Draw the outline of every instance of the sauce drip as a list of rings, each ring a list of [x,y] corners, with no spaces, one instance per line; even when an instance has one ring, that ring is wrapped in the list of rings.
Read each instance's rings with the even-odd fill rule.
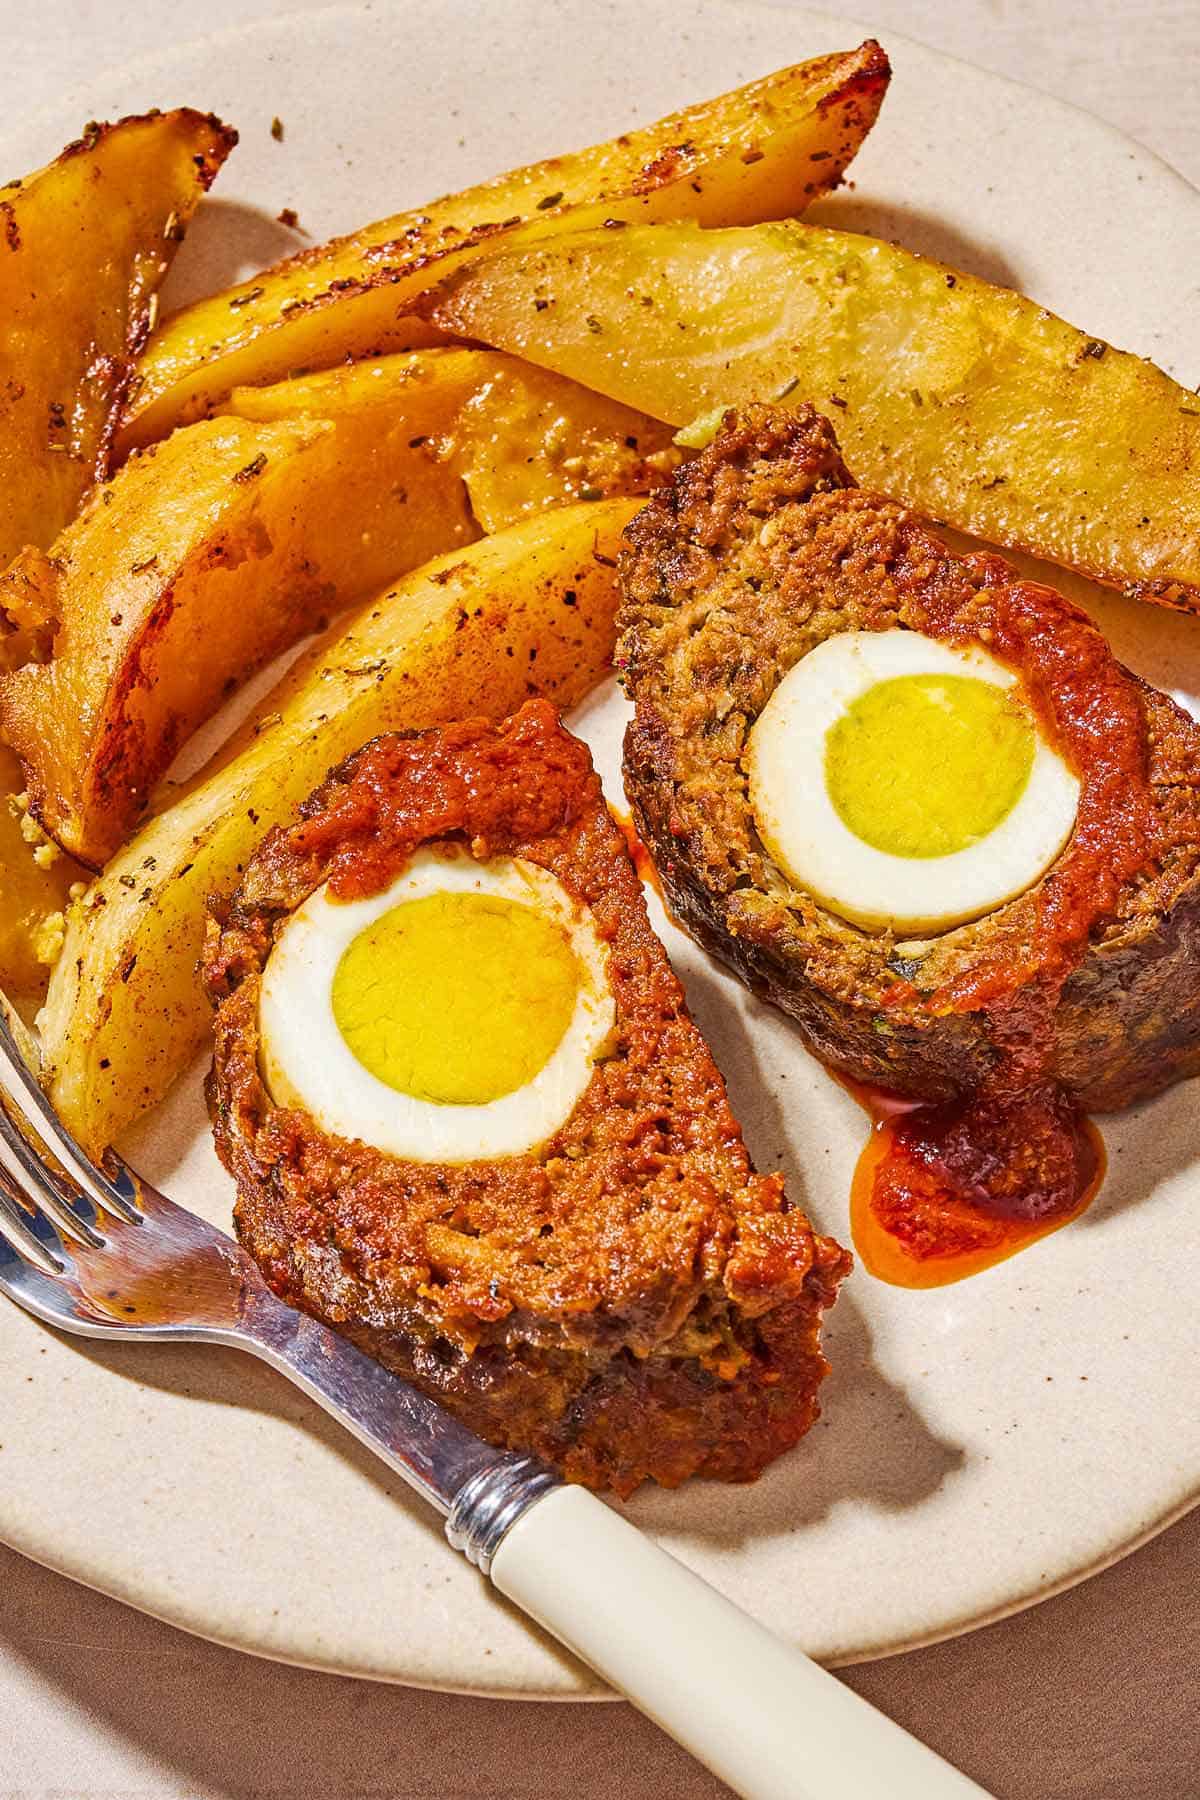
[[[979,1092],[958,1103],[923,1104],[838,1076],[839,1081],[875,1122],[857,1167],[851,1191],[851,1225],[856,1251],[870,1274],[895,1285],[921,1289],[950,1284],[1002,1261],[1082,1214],[1098,1191],[1106,1168],[1101,1135],[1051,1083],[1030,1087],[1004,1100]]]
[[[851,1210],[854,1241],[868,1270],[895,1284],[925,1288],[955,1281],[1000,1261],[1078,1216],[1098,1191],[1106,1167],[1102,1140],[1053,1076],[1056,1013],[1064,985],[1083,959],[1094,927],[1113,912],[1124,885],[1171,850],[1180,823],[1158,799],[1153,785],[1180,774],[1190,788],[1196,775],[1157,767],[1136,688],[1086,614],[1038,584],[1015,581],[1004,563],[982,555],[967,560],[981,589],[966,606],[956,578],[924,584],[922,629],[947,641],[980,641],[1018,672],[1047,735],[1080,776],[1081,790],[1072,840],[1040,885],[1035,911],[1023,940],[1002,939],[955,975],[925,993],[901,979],[883,997],[883,1006],[919,1007],[932,1013],[983,1012],[997,1061],[977,1089],[957,1101],[915,1107],[851,1087],[877,1120],[854,1179]],[[1189,805],[1182,835],[1192,828]]]
[[[649,886],[667,908],[667,900],[657,868],[631,817],[627,814],[610,805],[609,810],[624,838],[629,856],[644,886]]]

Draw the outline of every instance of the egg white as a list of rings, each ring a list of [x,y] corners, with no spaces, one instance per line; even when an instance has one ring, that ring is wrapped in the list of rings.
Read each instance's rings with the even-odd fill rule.
[[[986,914],[1032,886],[1061,853],[1073,829],[1079,794],[1079,780],[1042,736],[1034,718],[1035,751],[1027,785],[1008,814],[989,833],[959,851],[939,857],[910,858],[883,851],[861,840],[840,818],[829,795],[826,776],[826,735],[852,703],[877,683],[902,676],[937,674],[976,677],[1008,690],[1018,684],[1014,673],[981,649],[954,647],[911,630],[845,633],[828,638],[789,670],[751,730],[746,760],[750,802],[759,834],[770,854],[793,885],[845,919],[871,931],[938,932]]]
[[[263,971],[259,1006],[260,1058],[264,1079],[276,1104],[303,1109],[329,1134],[358,1140],[403,1159],[432,1163],[456,1163],[518,1155],[537,1149],[567,1121],[589,1084],[596,1061],[608,1051],[615,1028],[615,1003],[607,973],[607,957],[588,911],[547,870],[518,858],[498,858],[482,863],[458,846],[420,850],[387,890],[357,901],[337,902],[322,885],[295,912],[283,928]],[[360,932],[398,905],[437,893],[489,894],[535,908],[564,929],[579,967],[580,981],[573,1015],[555,1051],[530,1082],[486,1104],[441,1104],[400,1093],[371,1073],[355,1056],[340,1032],[331,1006],[334,977],[343,954]]]

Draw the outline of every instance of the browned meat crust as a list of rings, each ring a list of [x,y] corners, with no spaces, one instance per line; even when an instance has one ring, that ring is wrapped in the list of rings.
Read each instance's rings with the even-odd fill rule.
[[[420,1384],[491,1441],[536,1450],[576,1480],[626,1493],[648,1476],[670,1487],[695,1473],[746,1480],[795,1442],[817,1416],[816,1389],[827,1368],[818,1345],[820,1319],[850,1261],[787,1201],[781,1176],[754,1173],[721,1079],[647,918],[640,884],[584,748],[563,729],[546,703],[533,702],[499,728],[477,722],[418,735],[381,738],[335,772],[303,809],[303,823],[266,839],[231,904],[211,926],[203,973],[218,1010],[209,1100],[219,1152],[238,1182],[237,1231],[277,1293],[334,1325],[382,1362]],[[306,1114],[275,1107],[258,1072],[258,981],[278,928],[321,881],[343,894],[386,887],[421,841],[462,840],[478,855],[514,854],[542,865],[593,912],[617,1003],[619,1041],[569,1120],[539,1154],[457,1166],[412,1164],[323,1133]]]
[[[815,645],[838,631],[929,627],[935,615],[988,645],[1007,599],[1035,606],[1036,632],[1061,636],[1094,692],[1133,720],[1139,781],[1162,842],[1094,920],[1065,985],[1054,991],[1052,1038],[1044,1066],[1087,1109],[1106,1110],[1150,1094],[1200,1067],[1200,731],[1172,701],[1119,667],[1096,629],[1061,596],[1023,584],[999,557],[955,557],[920,520],[897,504],[854,490],[829,423],[813,411],[756,408],[728,418],[715,443],[634,519],[627,533],[618,661],[636,710],[624,747],[626,784],[639,831],[652,852],[673,910],[708,950],[730,964],[753,989],[794,1016],[817,1056],[849,1075],[930,1100],[961,1096],[984,1080],[996,1058],[995,1011],[939,1005],[933,998],[964,987],[984,965],[1024,969],[1027,986],[1042,978],[1047,881],[985,918],[913,946],[861,932],[790,887],[755,835],[742,760],[750,730],[784,673]]]

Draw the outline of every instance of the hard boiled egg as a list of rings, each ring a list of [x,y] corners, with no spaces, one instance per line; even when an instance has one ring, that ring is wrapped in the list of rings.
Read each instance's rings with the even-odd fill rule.
[[[980,648],[952,646],[912,630],[843,633],[827,639],[789,670],[751,730],[747,758],[749,796],[758,832],[769,853],[793,885],[852,923],[871,930],[933,933],[984,915],[1029,888],[1057,858],[1072,833],[1079,795],[1078,779],[1044,737],[1013,672]]]
[[[447,845],[420,850],[385,892],[342,903],[321,886],[300,906],[283,927],[263,972],[259,1012],[262,1070],[276,1104],[303,1109],[326,1131],[410,1160],[457,1163],[516,1155],[536,1149],[566,1122],[589,1084],[596,1061],[610,1050],[616,1018],[605,953],[590,914],[546,869],[517,858],[476,859],[463,848]]]

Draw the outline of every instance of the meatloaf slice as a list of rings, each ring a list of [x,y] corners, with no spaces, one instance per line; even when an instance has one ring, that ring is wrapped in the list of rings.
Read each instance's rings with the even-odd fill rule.
[[[717,439],[638,515],[627,530],[618,659],[636,713],[625,742],[625,780],[638,828],[656,863],[672,908],[705,947],[796,1020],[815,1054],[845,1073],[927,1101],[959,1100],[993,1077],[1000,1058],[1026,1059],[1089,1111],[1121,1107],[1200,1068],[1200,728],[1171,700],[1120,666],[1091,620],[1052,590],[1021,580],[998,556],[957,556],[908,509],[854,488],[829,423],[812,409],[753,407],[727,416]],[[858,929],[792,886],[757,837],[743,762],[751,729],[785,673],[830,635],[900,627],[982,645],[1017,668],[1046,729],[1081,779],[1074,838],[1039,884],[982,918],[912,944]]]
[[[329,776],[292,828],[273,831],[247,869],[241,888],[210,924],[203,975],[217,1009],[209,1101],[219,1154],[237,1181],[236,1229],[279,1295],[321,1318],[429,1393],[493,1443],[537,1451],[579,1482],[627,1494],[648,1476],[670,1487],[694,1474],[748,1480],[801,1436],[817,1415],[816,1389],[826,1370],[818,1327],[850,1260],[833,1240],[816,1236],[776,1175],[755,1174],[721,1079],[647,917],[640,883],[583,747],[543,702],[532,702],[499,727],[477,721],[419,734],[381,737]],[[275,1105],[258,1068],[259,981],[278,932],[301,902],[326,881],[335,897],[383,891],[422,843],[465,844],[476,857],[518,856],[543,866],[587,909],[604,948],[617,1012],[617,1041],[564,1126],[536,1153],[455,1165],[402,1161],[365,1143],[327,1136],[307,1114]]]

